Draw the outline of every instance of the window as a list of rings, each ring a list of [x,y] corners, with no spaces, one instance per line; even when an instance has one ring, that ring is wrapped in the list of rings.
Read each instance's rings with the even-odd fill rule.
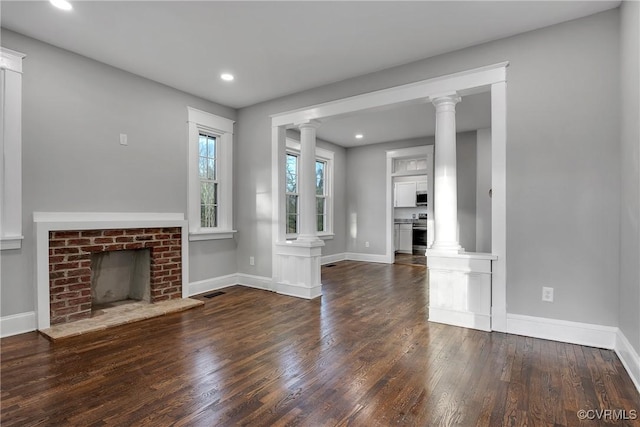
[[[202,240],[232,238],[234,231],[232,225],[232,167],[233,159],[232,155],[233,121],[208,113],[188,107],[189,125],[189,185],[188,202],[189,236],[190,240]]]
[[[0,139],[0,250],[20,249],[22,244],[22,126],[22,61],[25,55],[5,48],[0,48],[0,120],[2,124],[2,135]]]
[[[215,153],[216,141],[216,137],[209,134],[199,133],[199,168],[200,190],[200,206],[201,210],[200,223],[201,228],[213,228],[217,227],[218,214],[217,209],[217,195],[218,183],[216,173],[216,158]]]
[[[286,206],[285,210],[286,218],[286,234],[289,235],[297,234],[299,221],[298,208],[298,160],[299,158],[297,154],[287,153],[286,162],[286,189],[285,193],[286,201]]]
[[[316,148],[316,207],[317,229],[320,238],[329,238],[333,236],[332,231],[331,176],[334,153],[320,148]],[[285,167],[285,232],[288,239],[296,238],[299,227],[299,162],[300,144],[296,141],[287,138],[287,149]]]
[[[321,160],[316,160],[316,187],[317,231],[321,233],[326,231],[327,215],[326,209],[327,203],[327,198],[325,182],[326,182],[326,177],[327,161]]]

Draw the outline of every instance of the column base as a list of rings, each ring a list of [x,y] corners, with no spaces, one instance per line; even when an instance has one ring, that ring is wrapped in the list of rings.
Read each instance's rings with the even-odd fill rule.
[[[315,236],[316,240],[307,241],[303,240],[298,240],[280,243],[276,243],[276,250],[277,262],[275,274],[275,288],[276,292],[286,295],[307,299],[313,299],[322,295],[321,272],[320,268],[322,251],[321,249],[325,244]]]
[[[491,261],[498,258],[490,254],[462,253],[444,253],[427,249],[427,266],[429,270],[429,321],[487,331],[491,331]]]

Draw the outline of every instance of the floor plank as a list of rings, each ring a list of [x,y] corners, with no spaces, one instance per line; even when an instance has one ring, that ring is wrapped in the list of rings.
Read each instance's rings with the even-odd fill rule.
[[[488,333],[427,322],[426,268],[422,265],[401,264],[389,265],[344,261],[323,270],[323,298],[308,301],[238,286],[225,289],[225,294],[204,301],[203,307],[52,343],[34,332],[0,340],[1,426],[103,426],[144,425],[211,426],[215,425],[288,426],[384,426],[393,425],[422,426],[443,425],[477,426],[522,425],[577,426],[602,425],[597,421],[580,421],[576,414],[579,409],[607,409],[640,410],[640,397],[616,355],[610,351],[498,333]],[[624,420],[611,425],[636,426],[638,421]]]

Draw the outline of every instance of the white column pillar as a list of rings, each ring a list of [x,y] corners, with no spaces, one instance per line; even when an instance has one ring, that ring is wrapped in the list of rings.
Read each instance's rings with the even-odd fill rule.
[[[299,220],[300,228],[297,241],[314,241],[318,240],[317,234],[316,215],[316,178],[315,165],[316,157],[315,153],[316,149],[316,130],[319,126],[319,123],[312,121],[299,125],[301,136],[300,146],[299,183]]]
[[[431,249],[440,252],[458,252],[462,250],[458,241],[457,230],[457,187],[456,154],[456,134],[455,105],[462,99],[456,94],[434,97],[432,101],[436,109],[436,123],[434,169],[434,200],[435,240]]]

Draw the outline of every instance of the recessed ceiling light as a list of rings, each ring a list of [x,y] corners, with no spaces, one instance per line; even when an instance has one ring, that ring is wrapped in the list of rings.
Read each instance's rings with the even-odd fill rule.
[[[360,133],[358,134],[356,134],[355,137],[357,139],[363,139],[364,137],[364,135]]]
[[[50,0],[50,3],[56,7],[63,10],[68,11],[72,9],[73,8],[71,4],[68,1],[64,0]]]
[[[224,73],[220,75],[220,78],[225,81],[232,81],[234,80],[234,76],[232,74],[228,73]]]

